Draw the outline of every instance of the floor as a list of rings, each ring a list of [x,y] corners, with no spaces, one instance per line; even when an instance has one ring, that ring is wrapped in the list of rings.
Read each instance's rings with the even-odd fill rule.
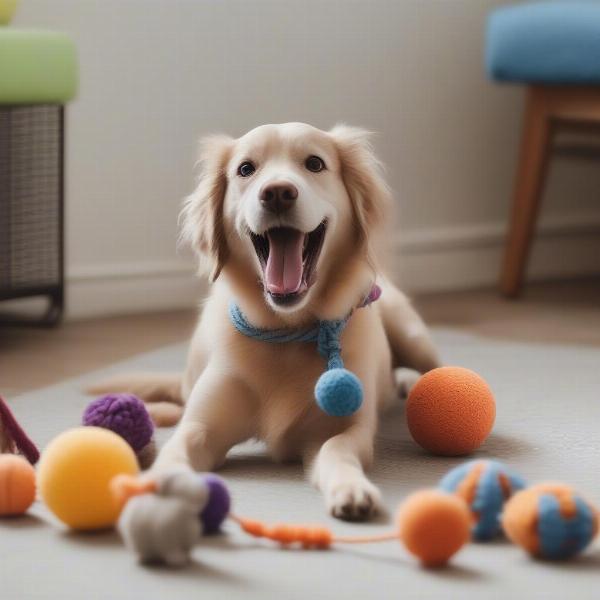
[[[520,300],[506,300],[494,290],[467,291],[426,296],[416,299],[416,303],[427,322],[433,325],[456,328],[481,336],[512,341],[545,342],[596,346],[600,346],[600,278],[535,284],[528,286]]]
[[[5,327],[0,329],[0,392],[8,397],[45,386],[110,364],[142,352],[188,339],[196,318],[195,310],[104,318],[67,323],[57,329],[48,329]],[[509,301],[502,298],[492,289],[425,295],[415,298],[415,303],[429,324],[454,328],[486,337],[515,341],[548,342],[600,346],[600,278],[529,285],[523,298],[518,301]]]
[[[329,551],[306,551],[293,547],[282,549],[267,541],[250,539],[230,520],[223,525],[225,534],[199,538],[187,567],[179,570],[139,566],[114,531],[75,533],[60,525],[40,498],[22,518],[0,519],[0,575],[2,600],[119,600],[205,597],[211,600],[323,599],[434,600],[497,600],[505,598],[597,600],[600,565],[600,540],[577,559],[564,563],[535,561],[501,537],[486,544],[468,544],[445,569],[423,569],[398,541],[354,546],[337,544]],[[530,482],[552,479],[567,482],[592,501],[600,500],[599,460],[600,382],[600,347],[589,345],[538,344],[493,339],[438,326],[433,334],[444,361],[472,368],[488,381],[496,396],[497,416],[493,433],[471,458],[498,458]],[[397,403],[381,422],[376,443],[376,456],[370,476],[382,492],[387,512],[367,524],[341,523],[326,514],[320,493],[305,481],[300,463],[278,464],[267,458],[261,445],[253,440],[233,448],[220,471],[231,493],[236,514],[273,523],[311,523],[326,526],[339,535],[376,535],[390,532],[398,505],[415,489],[435,486],[442,475],[465,459],[433,456],[420,449],[409,437],[402,403]],[[18,420],[41,449],[60,432],[78,424],[89,399],[80,391],[88,384],[115,372],[173,370],[184,361],[186,343],[169,345],[110,366],[108,370],[92,373],[18,396],[12,406]],[[444,301],[444,320],[463,305],[475,328],[482,318],[475,309],[481,301],[458,297]],[[536,334],[546,336],[549,322],[534,305],[529,314],[542,318]],[[172,433],[162,428],[155,433],[159,447]],[[511,322],[500,305],[494,309],[495,319]],[[82,479],[77,492],[84,500],[90,493]],[[494,297],[484,296],[486,304],[494,308]]]
[[[194,310],[123,316],[68,322],[55,329],[27,327],[0,327],[0,393],[7,397],[49,385],[61,380],[94,370],[134,355],[173,343],[185,340],[193,329],[195,318]]]

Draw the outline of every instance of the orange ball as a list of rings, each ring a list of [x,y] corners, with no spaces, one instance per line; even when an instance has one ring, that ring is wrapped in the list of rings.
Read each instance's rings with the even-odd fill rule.
[[[432,567],[442,566],[470,540],[472,523],[470,511],[466,503],[457,496],[437,490],[422,490],[414,493],[407,498],[399,508],[397,519],[400,537],[409,551],[420,559],[425,566]]]
[[[492,429],[496,413],[494,397],[487,383],[478,375],[471,370],[459,367],[441,367],[428,372],[419,379],[409,394],[406,406],[408,428],[415,441],[425,449],[435,454],[451,456],[459,456],[467,454],[475,450],[485,441]]]
[[[27,460],[20,456],[9,454],[0,454],[0,516],[14,516],[24,514],[34,501],[36,492],[35,470]]]

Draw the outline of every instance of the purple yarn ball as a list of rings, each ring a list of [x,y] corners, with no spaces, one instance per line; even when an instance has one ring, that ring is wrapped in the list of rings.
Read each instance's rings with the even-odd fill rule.
[[[136,453],[143,449],[152,439],[154,431],[154,426],[149,414],[142,401],[132,394],[122,393],[116,393],[102,396],[91,402],[86,409],[83,415],[83,425],[101,427],[112,431],[124,438]]]
[[[200,518],[203,524],[205,534],[213,534],[219,531],[221,525],[229,513],[231,505],[231,499],[227,488],[223,480],[219,477],[213,474],[208,474],[204,476],[204,480],[209,490],[209,501],[203,510],[200,514]]]

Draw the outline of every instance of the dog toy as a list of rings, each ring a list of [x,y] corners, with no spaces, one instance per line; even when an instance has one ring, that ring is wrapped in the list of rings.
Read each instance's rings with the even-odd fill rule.
[[[156,445],[154,441],[154,426],[144,403],[134,395],[126,393],[116,393],[102,396],[91,402],[84,412],[82,422],[83,426],[94,426],[108,429],[121,436],[132,448],[136,455],[141,468],[146,469],[153,463],[156,456]]]
[[[327,527],[280,524],[271,526],[256,520],[245,518],[230,512],[230,497],[221,479],[218,486],[211,486],[214,476],[199,475],[186,470],[152,480],[132,477],[117,477],[112,484],[113,493],[120,503],[126,503],[117,526],[127,546],[135,552],[143,562],[161,561],[174,566],[187,562],[190,550],[202,531],[211,531],[203,517],[209,512],[210,503],[221,519],[228,518],[239,525],[242,530],[253,537],[269,539],[284,546],[299,545],[307,549],[315,548],[324,549],[336,544],[356,544],[400,540],[427,567],[443,566],[470,538],[471,516],[465,503],[454,495],[437,490],[425,490],[409,496],[399,509],[396,521],[397,529],[392,532],[371,536],[337,536]]]
[[[336,536],[326,527],[287,525],[268,526],[260,522],[229,514],[230,518],[238,523],[245,532],[255,537],[262,537],[276,541],[285,546],[290,544],[299,543],[306,548],[328,548],[334,544],[354,544],[373,543],[394,540],[403,542],[408,550],[427,567],[441,567],[468,542],[470,536],[471,518],[468,509],[463,501],[456,497],[438,490],[422,490],[411,495],[400,505],[396,519],[397,531],[371,536]]]
[[[459,456],[467,454],[475,450],[485,441],[492,429],[495,418],[495,401],[492,393],[486,382],[474,372],[460,367],[441,367],[428,372],[419,379],[409,394],[406,405],[406,412],[409,431],[416,442],[425,449],[435,454],[450,456]]]
[[[30,439],[14,417],[6,401],[0,395],[0,453],[9,453],[13,454],[20,453],[33,465],[39,460],[39,452],[36,446]]]
[[[340,336],[352,314],[352,311],[345,319],[320,321],[315,327],[304,329],[286,329],[268,330],[255,327],[249,323],[237,304],[232,303],[229,308],[230,319],[235,328],[242,334],[257,340],[275,343],[300,342],[316,343],[319,354],[327,360],[327,369],[319,378],[315,387],[315,397],[317,405],[328,415],[340,417],[349,416],[358,410],[362,404],[363,396],[363,387],[359,378],[353,373],[345,368],[341,355]],[[381,288],[374,284],[366,298],[357,308],[365,307],[380,298]]]
[[[465,503],[457,497],[438,490],[425,490],[411,494],[400,507],[397,520],[398,528],[398,537],[403,540],[408,550],[420,559],[423,564],[428,567],[437,567],[442,566],[470,540],[471,516]]]
[[[517,493],[507,502],[502,519],[502,526],[509,539],[520,546],[533,556],[538,558],[559,560],[574,557],[587,547],[598,531],[599,521],[599,511],[572,488],[560,483],[540,483]]]
[[[210,488],[206,481],[198,474],[181,471],[152,480],[136,482],[125,476],[115,478],[111,486],[118,502],[122,504],[129,496],[133,496],[124,506],[118,521],[117,528],[122,537],[127,548],[136,553],[143,563],[163,562],[171,566],[180,566],[188,562],[190,551],[202,533],[202,521],[199,516],[206,508],[209,500]]]
[[[100,529],[112,526],[117,520],[120,508],[112,496],[109,485],[113,477],[122,473],[132,475],[138,473],[138,464],[133,450],[120,436],[106,429],[94,427],[79,427],[62,433],[52,440],[42,456],[38,469],[38,485],[43,500],[56,517],[73,529],[80,530]]]
[[[496,536],[501,530],[500,517],[506,501],[516,492],[525,487],[525,481],[519,476],[511,471],[503,464],[494,460],[481,460],[477,459],[465,463],[454,468],[443,477],[439,484],[439,488],[449,493],[454,493],[465,501],[469,507],[473,518],[472,537],[478,541],[488,540]]]
[[[31,464],[22,457],[9,454],[2,454],[0,457],[0,516],[13,516],[20,515],[26,512],[33,502],[35,498],[36,487],[35,478],[35,471]]]
[[[231,498],[228,490],[223,480],[214,474],[208,473],[203,476],[204,482],[208,489],[208,500],[200,515],[203,526],[203,530],[205,534],[214,534],[220,531],[221,526],[229,513],[231,508]]]

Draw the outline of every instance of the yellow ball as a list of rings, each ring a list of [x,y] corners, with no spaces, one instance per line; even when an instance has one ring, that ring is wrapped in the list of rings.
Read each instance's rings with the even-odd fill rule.
[[[95,427],[80,427],[65,432],[56,437],[48,446],[42,456],[38,469],[38,488],[45,503],[56,516],[71,528],[79,530],[101,529],[113,526],[119,515],[119,507],[112,495],[109,486],[113,477],[119,474],[136,474],[138,470],[137,459],[131,447],[119,436],[111,431]]]

